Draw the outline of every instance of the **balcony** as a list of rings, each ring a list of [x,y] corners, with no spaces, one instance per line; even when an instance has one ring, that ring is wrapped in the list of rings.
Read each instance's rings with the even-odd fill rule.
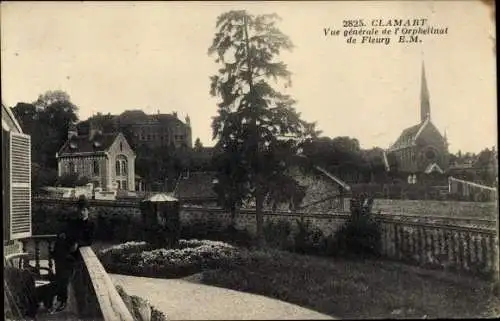
[[[69,285],[67,308],[63,311],[52,315],[43,307],[38,308],[36,320],[40,321],[49,320],[69,320],[130,321],[134,320],[107,273],[91,247],[80,247],[78,255],[78,260],[75,270],[75,274]],[[55,242],[55,235],[39,235],[22,240],[22,249],[16,253],[5,255],[4,270],[6,265],[24,271],[30,271],[35,279],[35,291],[40,296],[44,296],[52,284],[55,271],[53,261],[49,254]],[[19,283],[14,281],[10,285],[11,292],[23,293],[22,288],[15,286]],[[15,316],[17,309],[17,304],[11,304],[11,310]],[[13,319],[29,319],[23,316],[18,316]]]

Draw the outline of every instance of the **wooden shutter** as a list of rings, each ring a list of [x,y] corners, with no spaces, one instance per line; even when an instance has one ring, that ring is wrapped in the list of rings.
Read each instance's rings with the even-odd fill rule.
[[[31,217],[31,153],[30,136],[28,135],[12,132],[10,132],[10,137],[9,141],[10,149],[9,158],[10,162],[9,166],[10,172],[10,239],[16,239],[30,237],[32,232]]]

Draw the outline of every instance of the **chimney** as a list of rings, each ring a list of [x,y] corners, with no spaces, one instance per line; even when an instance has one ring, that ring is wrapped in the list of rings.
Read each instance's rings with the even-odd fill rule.
[[[76,124],[72,122],[70,122],[68,128],[68,140],[74,137],[78,136],[78,133]]]

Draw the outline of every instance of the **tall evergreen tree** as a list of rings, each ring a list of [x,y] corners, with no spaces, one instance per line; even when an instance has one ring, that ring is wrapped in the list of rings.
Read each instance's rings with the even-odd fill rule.
[[[211,96],[219,96],[218,115],[213,118],[212,126],[214,139],[218,139],[222,154],[218,175],[219,184],[216,189],[221,196],[227,196],[231,209],[245,200],[255,201],[257,228],[257,233],[261,245],[263,245],[263,204],[266,197],[272,193],[271,187],[281,189],[279,182],[287,181],[280,178],[286,175],[287,164],[297,153],[301,143],[314,134],[314,125],[301,120],[300,115],[294,108],[295,101],[290,96],[281,93],[270,84],[269,79],[274,79],[277,85],[291,86],[291,74],[284,63],[277,59],[282,50],[291,50],[293,46],[289,38],[276,27],[276,23],[279,18],[276,14],[252,15],[244,11],[230,11],[219,16],[216,23],[217,31],[207,54],[216,56],[215,62],[221,67],[216,75],[211,77]]]

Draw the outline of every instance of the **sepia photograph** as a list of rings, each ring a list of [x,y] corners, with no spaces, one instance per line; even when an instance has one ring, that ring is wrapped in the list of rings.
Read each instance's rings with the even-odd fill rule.
[[[0,16],[2,127],[2,192],[5,320],[76,321],[401,319],[500,318],[500,260],[498,190],[498,140],[495,0],[405,1],[345,1],[1,1]]]

